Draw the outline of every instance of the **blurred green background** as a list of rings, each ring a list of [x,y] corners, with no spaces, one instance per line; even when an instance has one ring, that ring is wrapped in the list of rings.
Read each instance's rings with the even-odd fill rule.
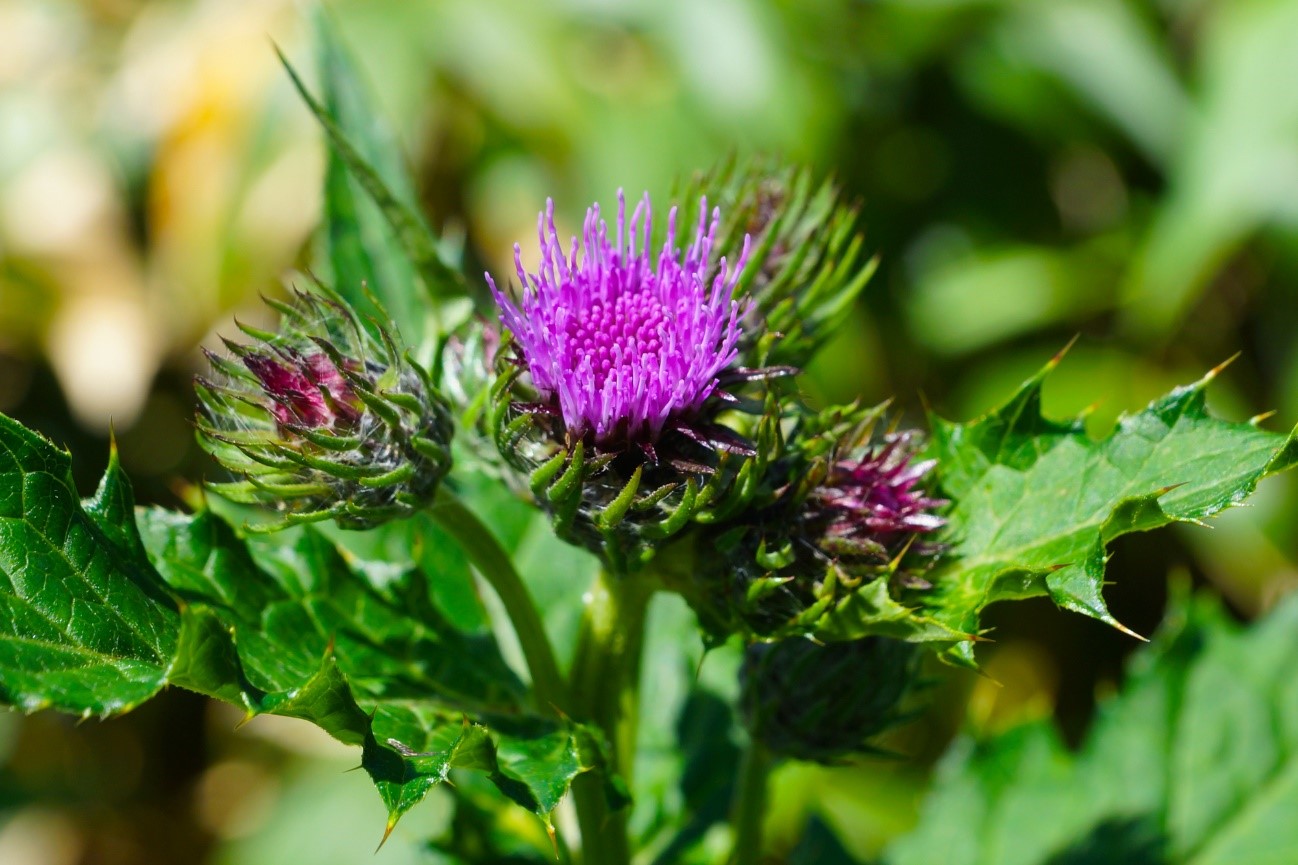
[[[782,0],[427,0],[336,0],[327,6],[407,155],[430,220],[464,248],[471,270],[511,274],[510,245],[533,236],[536,212],[551,195],[571,226],[591,200],[610,201],[617,188],[666,195],[674,179],[735,153],[777,153],[833,175],[861,206],[868,243],[882,263],[854,319],[803,379],[813,402],[892,396],[916,420],[924,404],[962,420],[990,407],[1076,334],[1081,337],[1046,389],[1048,413],[1090,411],[1090,430],[1101,435],[1119,414],[1239,353],[1212,392],[1217,410],[1236,419],[1275,409],[1277,429],[1298,421],[1298,87],[1297,0],[1057,0],[1050,2]],[[0,0],[0,409],[72,448],[87,493],[106,464],[110,423],[142,501],[178,505],[178,482],[209,470],[192,439],[190,377],[204,366],[197,347],[232,329],[232,317],[265,320],[257,297],[307,258],[320,200],[323,141],[274,58],[273,43],[311,73],[307,3],[278,0]],[[236,731],[237,718],[193,695],[172,691],[127,718],[82,724],[55,715],[0,715],[0,864],[422,861],[419,843],[445,821],[437,795],[411,815],[376,857],[383,812],[353,754],[291,721],[263,717]],[[988,611],[996,642],[981,656],[991,678],[946,675],[931,716],[900,736],[896,747],[918,759],[837,769],[787,767],[776,776],[775,846],[794,844],[809,812],[838,832],[851,855],[864,858],[912,822],[928,766],[960,724],[991,730],[1026,715],[1053,713],[1075,739],[1134,645],[1127,637],[1039,601]],[[1219,591],[1238,615],[1252,618],[1298,582],[1298,489],[1288,475],[1264,484],[1251,509],[1228,512],[1211,530],[1174,530],[1115,543],[1109,600],[1116,617],[1145,634],[1160,621],[1169,576],[1182,573]]]

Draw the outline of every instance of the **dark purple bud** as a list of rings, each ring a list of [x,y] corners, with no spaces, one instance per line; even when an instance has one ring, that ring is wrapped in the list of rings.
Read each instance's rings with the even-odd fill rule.
[[[249,352],[242,356],[243,363],[257,378],[270,401],[269,408],[280,426],[297,425],[313,428],[329,427],[333,420],[333,413],[327,405],[322,391],[302,369],[290,367],[264,354]]]
[[[910,438],[904,435],[889,436],[882,447],[853,459],[839,460],[833,463],[823,484],[813,492],[809,504],[813,517],[823,522],[824,539],[835,540],[886,542],[900,535],[930,533],[942,527],[945,521],[934,513],[946,501],[928,497],[920,487],[921,482],[934,466],[934,461],[912,462],[913,448]]]

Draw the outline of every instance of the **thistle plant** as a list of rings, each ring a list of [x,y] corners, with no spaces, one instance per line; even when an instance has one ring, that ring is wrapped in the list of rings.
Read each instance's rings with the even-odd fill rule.
[[[67,453],[15,421],[0,416],[0,701],[27,711],[49,708],[86,716],[125,712],[172,684],[233,704],[249,717],[268,712],[309,721],[356,748],[389,814],[382,838],[434,788],[459,777],[443,801],[456,810],[443,836],[420,841],[458,862],[553,860],[603,865],[650,861],[762,860],[769,774],[780,760],[851,763],[883,749],[876,737],[923,710],[919,680],[934,659],[976,668],[987,604],[1036,596],[1116,626],[1101,593],[1110,540],[1175,522],[1199,523],[1246,498],[1261,480],[1298,462],[1298,440],[1211,415],[1203,395],[1214,374],[1164,396],[1102,438],[1040,413],[1041,386],[1060,358],[1051,360],[1000,408],[970,422],[907,421],[908,394],[891,404],[810,405],[797,379],[857,300],[870,274],[854,208],[806,171],[760,162],[699,173],[656,221],[647,194],[631,210],[621,193],[611,225],[594,204],[571,240],[556,227],[573,202],[546,203],[535,252],[515,247],[516,284],[486,275],[477,314],[447,333],[474,286],[385,178],[351,140],[369,125],[342,121],[293,77],[330,139],[330,183],[318,271],[330,279],[269,303],[281,318],[276,331],[240,326],[248,340],[209,355],[214,373],[199,380],[198,437],[228,475],[192,513],[134,507],[130,485],[115,458],[93,498],[78,499]],[[734,778],[730,805],[691,798],[697,773]],[[363,318],[355,308],[423,309],[417,321]],[[332,86],[356,86],[325,31]],[[1275,722],[1276,754],[1298,752],[1291,724]],[[641,683],[652,675],[675,677],[651,700],[640,700]],[[415,354],[402,346],[400,330],[428,325]],[[730,728],[744,728],[741,760],[727,759]],[[375,207],[358,216],[351,193],[364,193]],[[537,819],[496,818],[519,806]],[[689,749],[690,730],[713,731]],[[342,532],[299,524],[331,520]]]

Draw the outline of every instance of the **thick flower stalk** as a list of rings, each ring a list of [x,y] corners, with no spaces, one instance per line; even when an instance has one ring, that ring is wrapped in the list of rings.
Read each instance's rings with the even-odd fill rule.
[[[332,518],[345,528],[367,528],[427,506],[450,465],[451,418],[448,409],[421,366],[404,355],[393,336],[380,328],[378,337],[367,331],[344,301],[322,287],[311,292],[295,292],[292,304],[267,301],[282,313],[281,331],[277,334],[239,325],[254,341],[248,345],[226,340],[232,359],[208,353],[216,379],[199,379],[196,384],[202,407],[197,423],[202,444],[239,480],[210,486],[233,501],[270,506],[285,518],[273,526]]]
[[[559,413],[568,441],[586,440],[602,451],[621,450],[632,444],[651,449],[667,430],[692,428],[705,404],[717,390],[722,372],[736,360],[743,304],[732,296],[747,255],[747,241],[732,268],[722,256],[710,280],[714,239],[721,214],[714,210],[709,223],[704,201],[691,245],[681,254],[677,249],[676,209],[669,211],[666,239],[657,254],[651,248],[651,208],[647,194],[627,221],[625,196],[620,193],[615,238],[611,238],[597,204],[587,211],[580,247],[575,238],[567,255],[554,225],[552,200],[538,222],[541,261],[537,272],[528,274],[521,261],[521,247],[515,245],[515,265],[524,292],[518,305],[500,291],[487,274],[504,326],[511,331],[541,401]]]

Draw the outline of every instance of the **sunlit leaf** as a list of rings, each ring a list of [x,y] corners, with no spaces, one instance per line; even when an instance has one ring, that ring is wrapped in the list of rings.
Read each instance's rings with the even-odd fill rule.
[[[933,417],[930,455],[937,459],[941,494],[953,502],[945,539],[950,545],[945,561],[930,576],[934,589],[917,595],[930,617],[964,633],[977,633],[980,610],[993,602],[1048,594],[1059,606],[1114,624],[1101,595],[1108,542],[1121,535],[1177,522],[1198,522],[1244,500],[1262,479],[1298,463],[1298,441],[1294,436],[1269,432],[1252,423],[1231,423],[1207,412],[1204,393],[1214,374],[1154,401],[1140,413],[1122,418],[1110,436],[1096,442],[1086,435],[1081,419],[1063,422],[1046,419],[1040,412],[1041,386],[1057,359],[1030,380],[1004,407],[963,425]],[[954,657],[972,664],[972,646],[968,642],[957,645]]]
[[[189,516],[154,508],[136,512],[129,483],[114,458],[94,499],[81,503],[72,484],[70,455],[0,414],[0,687],[0,700],[28,711],[49,707],[80,714],[125,712],[170,683],[233,703],[249,715],[269,713],[309,720],[344,743],[363,746],[363,763],[378,787],[393,823],[456,767],[485,772],[505,795],[547,820],[577,774],[603,766],[603,737],[545,707],[529,708],[526,688],[505,662],[490,631],[458,629],[432,599],[425,570],[411,566],[384,571],[346,551],[312,527],[246,541],[210,510]]]

